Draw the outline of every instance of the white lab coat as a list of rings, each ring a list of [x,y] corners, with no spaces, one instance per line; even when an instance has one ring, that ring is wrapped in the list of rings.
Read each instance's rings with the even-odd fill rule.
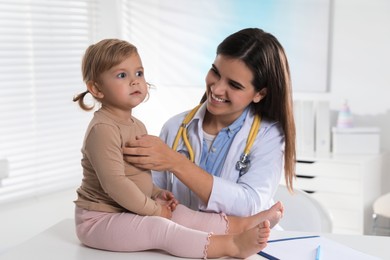
[[[153,171],[153,179],[156,185],[164,189],[171,190],[180,203],[185,205],[195,210],[209,211],[214,212],[223,212],[228,215],[243,216],[249,216],[268,208],[273,205],[273,196],[281,179],[282,175],[284,148],[284,135],[280,124],[276,122],[271,122],[265,119],[262,119],[258,134],[250,152],[251,165],[247,173],[239,178],[239,172],[236,168],[236,164],[244,150],[249,132],[253,121],[253,115],[249,112],[242,127],[235,137],[228,152],[226,160],[221,172],[220,177],[213,176],[213,188],[207,205],[199,200],[197,196],[192,192],[180,181],[168,172],[159,172]],[[204,103],[189,124],[188,129],[188,137],[195,155],[195,163],[199,165],[203,143],[203,137],[202,124],[206,108]],[[166,122],[161,131],[160,138],[171,147],[178,130],[185,116],[190,111],[187,111],[173,117]],[[181,139],[177,150],[188,150]],[[189,172],[186,174],[193,174]]]

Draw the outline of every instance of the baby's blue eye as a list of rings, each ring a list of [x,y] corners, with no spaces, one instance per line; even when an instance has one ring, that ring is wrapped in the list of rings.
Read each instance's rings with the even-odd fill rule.
[[[139,71],[137,72],[136,73],[137,78],[138,77],[142,77],[143,75],[143,71]]]
[[[126,77],[126,73],[122,72],[124,73],[120,73],[116,76],[119,78],[125,78]]]

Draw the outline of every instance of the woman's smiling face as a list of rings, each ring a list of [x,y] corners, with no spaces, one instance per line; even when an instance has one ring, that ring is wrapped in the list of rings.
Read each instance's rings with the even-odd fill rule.
[[[223,116],[224,119],[232,122],[240,116],[247,106],[253,102],[257,103],[265,96],[256,91],[252,83],[253,79],[253,72],[247,67],[245,63],[238,59],[232,58],[218,54],[213,64],[206,77],[207,97],[207,109],[213,116]]]

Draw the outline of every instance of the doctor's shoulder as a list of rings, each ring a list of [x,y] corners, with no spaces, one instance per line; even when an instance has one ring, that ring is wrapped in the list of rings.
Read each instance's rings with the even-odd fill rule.
[[[277,137],[280,138],[284,138],[284,132],[281,123],[277,121],[271,120],[267,118],[262,119],[262,120],[258,135],[264,137],[269,138],[273,138]]]
[[[253,153],[255,154],[259,153],[264,154],[264,153],[268,154],[282,150],[284,150],[285,135],[280,122],[274,121],[267,119],[261,121],[261,125],[253,146]]]

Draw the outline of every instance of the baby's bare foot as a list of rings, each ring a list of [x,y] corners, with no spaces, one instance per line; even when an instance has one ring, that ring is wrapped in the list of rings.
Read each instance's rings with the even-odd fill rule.
[[[272,228],[279,222],[282,217],[284,212],[284,208],[282,203],[279,201],[276,203],[270,208],[266,210],[260,212],[253,216],[249,217],[249,223],[250,223],[248,227],[252,227],[257,224],[262,222],[265,220],[269,220],[270,224],[271,229]]]
[[[267,219],[265,221],[250,229],[234,236],[234,243],[236,247],[235,253],[232,257],[242,258],[246,258],[252,255],[257,253],[265,248],[270,234],[270,223]]]
[[[283,216],[284,210],[283,204],[279,201],[278,202],[274,204],[271,208],[265,211],[265,216],[270,222],[270,226],[271,228],[275,226],[280,220]]]
[[[229,234],[236,234],[245,231],[254,227],[266,220],[270,221],[270,227],[272,228],[279,222],[283,215],[284,209],[283,204],[279,201],[272,206],[272,207],[268,209],[251,216],[242,218],[230,216],[228,217],[230,224]]]

